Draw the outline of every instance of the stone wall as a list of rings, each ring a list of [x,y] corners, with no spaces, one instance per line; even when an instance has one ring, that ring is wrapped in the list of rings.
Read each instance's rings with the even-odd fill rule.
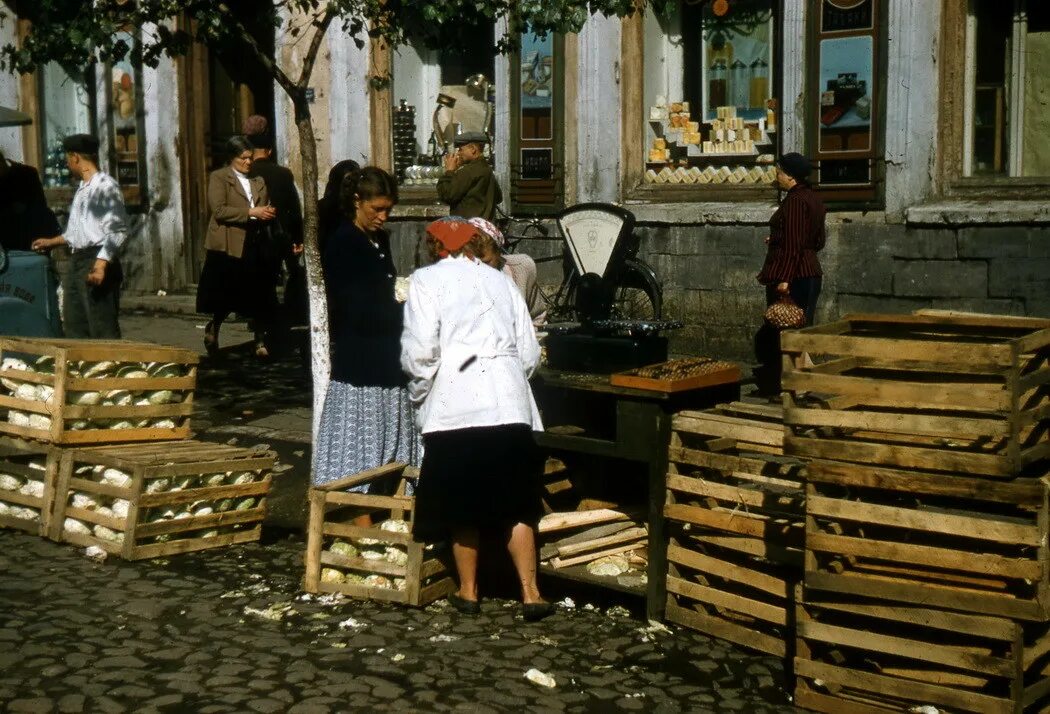
[[[1050,226],[972,226],[934,227],[884,223],[849,216],[829,218],[827,247],[820,255],[826,276],[816,319],[822,323],[852,312],[906,313],[921,308],[953,309],[991,313],[1050,317]],[[686,326],[673,334],[671,349],[675,354],[700,354],[751,361],[752,341],[764,310],[764,291],[755,278],[765,256],[765,225],[640,225],[637,230],[642,237],[641,257],[651,264],[664,285],[665,316],[685,320]],[[415,248],[424,223],[418,221],[396,221],[389,224],[400,274],[407,274],[415,265]],[[560,278],[558,262],[541,265],[541,283],[556,285]],[[551,250],[549,243],[523,246],[535,257]]]

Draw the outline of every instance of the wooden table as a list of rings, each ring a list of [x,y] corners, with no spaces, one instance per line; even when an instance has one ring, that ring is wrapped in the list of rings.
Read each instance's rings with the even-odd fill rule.
[[[647,617],[662,620],[665,603],[666,559],[663,510],[665,500],[671,416],[682,409],[699,409],[739,399],[739,381],[672,393],[612,386],[607,375],[580,374],[541,369],[533,379],[534,392],[547,428],[562,432],[565,425],[580,427],[581,433],[554,433],[549,430],[537,436],[538,444],[546,449],[617,459],[646,464],[648,487],[648,539],[649,545],[648,586],[635,588],[621,585],[614,579],[591,576],[580,568],[580,572],[541,566],[542,573],[647,596]]]

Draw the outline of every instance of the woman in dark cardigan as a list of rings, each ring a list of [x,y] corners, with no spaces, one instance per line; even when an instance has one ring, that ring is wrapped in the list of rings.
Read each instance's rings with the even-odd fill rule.
[[[326,395],[314,456],[314,484],[319,485],[394,461],[417,464],[421,453],[421,439],[414,425],[414,412],[406,389],[407,379],[400,369],[400,342],[403,320],[403,306],[395,298],[396,270],[391,256],[389,238],[382,228],[397,200],[396,180],[380,168],[366,167],[345,176],[342,191],[344,220],[329,238],[322,259],[329,304],[330,330],[333,346],[331,379]]]
[[[766,241],[769,249],[757,280],[765,286],[767,308],[782,296],[787,294],[804,311],[806,327],[813,323],[817,302],[822,286],[822,269],[817,253],[825,247],[825,205],[807,182],[811,167],[809,160],[797,152],[783,155],[777,165],[777,182],[780,189],[787,192],[778,209],[770,219],[770,234]],[[779,332],[766,323],[756,337],[756,353],[760,366],[756,371],[756,382],[761,396],[777,396],[780,391],[781,370]]]

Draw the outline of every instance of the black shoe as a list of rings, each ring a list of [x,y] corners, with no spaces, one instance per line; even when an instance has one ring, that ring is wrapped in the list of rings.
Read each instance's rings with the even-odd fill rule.
[[[219,352],[218,335],[218,331],[214,326],[213,322],[209,321],[205,327],[204,332],[204,344],[206,351],[209,356],[214,356]]]
[[[474,600],[468,600],[455,593],[450,593],[447,599],[450,605],[459,612],[466,615],[476,615],[480,613],[480,605],[478,601]]]
[[[526,622],[535,622],[543,619],[553,613],[555,608],[555,604],[548,602],[542,602],[538,603],[523,603],[523,617]]]

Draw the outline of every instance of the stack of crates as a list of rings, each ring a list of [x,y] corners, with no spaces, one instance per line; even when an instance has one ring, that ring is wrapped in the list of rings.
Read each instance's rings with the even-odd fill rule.
[[[1050,517],[1047,479],[1050,450],[1050,321],[1021,318],[921,314],[913,315],[861,315],[783,335],[785,452],[806,460],[804,581],[796,607],[796,704],[822,712],[907,712],[929,707],[945,711],[990,712],[1035,712],[1050,707]]]
[[[112,554],[135,560],[259,539],[274,462],[274,454],[189,440],[198,356],[187,350],[135,342],[0,338],[0,527],[14,528],[76,545],[97,545]]]

